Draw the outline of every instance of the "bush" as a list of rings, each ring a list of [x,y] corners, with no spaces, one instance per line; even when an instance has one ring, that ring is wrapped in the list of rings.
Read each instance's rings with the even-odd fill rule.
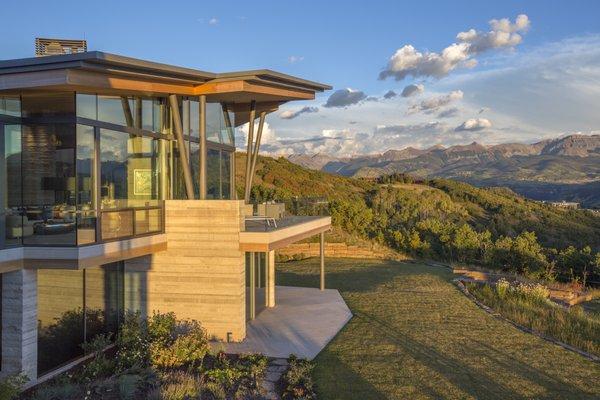
[[[116,365],[115,360],[107,357],[104,351],[111,343],[111,334],[101,334],[96,336],[93,340],[83,345],[84,351],[87,353],[94,353],[93,358],[83,365],[81,373],[76,376],[79,380],[87,382],[92,381],[100,377],[108,376],[115,372]]]
[[[500,299],[504,299],[510,289],[510,284],[506,279],[502,278],[496,282],[496,291]]]
[[[0,400],[11,400],[16,398],[19,394],[23,385],[24,385],[27,379],[24,375],[13,375],[0,380]]]
[[[159,368],[180,368],[185,366],[189,368],[194,368],[200,366],[209,349],[207,335],[198,322],[194,321],[177,322],[173,319],[174,323],[169,322],[165,324],[166,319],[162,319],[161,323],[157,324],[160,327],[156,337],[160,339],[156,342],[153,342],[150,349],[151,364]],[[172,330],[167,334],[162,330],[168,325]]]
[[[117,352],[116,356],[119,370],[125,370],[135,366],[140,367],[146,367],[149,363],[149,353],[150,341],[145,324],[139,312],[126,314],[117,337]]]
[[[289,359],[289,367],[282,377],[282,399],[285,400],[299,399],[308,400],[316,399],[316,394],[314,390],[314,385],[311,374],[314,366],[309,360],[299,359],[292,354]]]

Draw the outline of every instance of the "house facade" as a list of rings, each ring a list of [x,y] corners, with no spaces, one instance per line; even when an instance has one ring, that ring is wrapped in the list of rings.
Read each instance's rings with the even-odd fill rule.
[[[278,220],[255,215],[248,201],[265,118],[285,102],[311,99],[329,86],[266,70],[218,74],[98,52],[80,53],[0,61],[0,270],[1,306],[0,376],[23,372],[33,381],[59,371],[84,356],[81,344],[101,333],[116,333],[125,311],[137,311],[146,316],[155,311],[176,313],[178,317],[199,320],[215,340],[243,341],[247,324],[262,308],[275,306],[274,250],[299,240],[322,234],[331,227],[329,217],[291,217]],[[246,151],[244,196],[238,196],[235,186],[236,130],[248,123]]]

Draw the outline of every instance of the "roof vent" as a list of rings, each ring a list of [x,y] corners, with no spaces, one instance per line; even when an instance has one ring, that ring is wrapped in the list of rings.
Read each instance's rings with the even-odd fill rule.
[[[36,57],[45,56],[67,54],[81,53],[87,51],[87,44],[86,40],[71,40],[61,39],[39,38],[35,38],[35,53]]]

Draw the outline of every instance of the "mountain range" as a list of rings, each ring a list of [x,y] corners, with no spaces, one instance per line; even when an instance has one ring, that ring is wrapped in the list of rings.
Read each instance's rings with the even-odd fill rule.
[[[439,177],[460,180],[478,186],[505,186],[525,196],[536,200],[555,201],[573,201],[581,203],[583,207],[600,208],[600,135],[570,135],[561,138],[546,140],[531,144],[513,143],[486,145],[475,143],[446,147],[438,145],[425,149],[418,149],[410,147],[398,150],[391,149],[381,154],[342,158],[321,154],[310,155],[296,154],[288,156],[289,161],[305,167],[345,176],[371,178],[393,173],[406,173],[420,179]]]

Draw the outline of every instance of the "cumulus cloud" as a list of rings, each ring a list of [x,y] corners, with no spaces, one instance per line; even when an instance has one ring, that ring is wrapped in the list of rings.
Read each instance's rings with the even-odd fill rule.
[[[293,55],[289,57],[288,58],[288,62],[292,64],[305,60],[303,56],[297,56]]]
[[[455,128],[455,131],[477,131],[489,128],[493,125],[488,119],[482,118],[476,118],[474,119],[469,119],[464,122],[460,125]]]
[[[420,84],[411,84],[407,86],[402,90],[401,95],[403,97],[408,97],[420,94],[424,91],[424,85]]]
[[[407,112],[409,114],[413,114],[419,112],[431,113],[438,110],[438,109],[463,98],[463,91],[457,90],[444,95],[429,98],[422,101],[418,103],[412,104],[409,108]]]
[[[384,94],[383,98],[385,99],[389,99],[393,98],[397,96],[397,94],[394,90],[390,90]]]
[[[269,123],[265,121],[261,138],[261,145],[265,145],[270,143],[274,143],[278,141],[275,131],[269,124]],[[249,127],[249,123],[245,123],[236,130],[237,135],[236,136],[236,143],[242,143],[242,149],[246,147]],[[254,132],[255,138],[257,133],[258,127],[258,120],[255,124]]]
[[[451,107],[453,108],[450,108],[440,111],[437,115],[438,118],[450,118],[458,115],[460,111],[459,108],[455,107]]]
[[[367,96],[364,92],[348,88],[346,89],[341,89],[336,91],[329,97],[323,107],[331,108],[340,107],[345,107],[356,104],[367,98]]]
[[[307,106],[295,111],[290,110],[286,110],[280,113],[279,117],[283,119],[293,119],[303,114],[310,113],[316,113],[320,110],[316,107],[313,107]]]
[[[498,20],[494,19],[489,22],[491,30],[487,32],[483,32],[472,29],[457,34],[456,38],[459,43],[454,43],[443,49],[440,53],[427,51],[423,52],[418,51],[411,45],[406,45],[397,50],[390,58],[386,67],[379,75],[380,80],[392,77],[396,80],[404,80],[407,76],[440,78],[446,76],[455,69],[460,67],[467,68],[473,68],[478,64],[474,56],[492,49],[505,48],[510,48],[514,47],[522,42],[522,35],[530,28],[530,20],[525,14],[517,16],[514,23],[505,18]]]
[[[273,155],[308,154],[315,154],[320,153],[335,156],[351,156],[363,153],[367,151],[365,144],[368,143],[369,134],[344,129],[340,130],[332,129],[323,129],[320,134],[306,139],[297,140],[283,139],[274,143],[270,143],[263,147],[263,152]]]

